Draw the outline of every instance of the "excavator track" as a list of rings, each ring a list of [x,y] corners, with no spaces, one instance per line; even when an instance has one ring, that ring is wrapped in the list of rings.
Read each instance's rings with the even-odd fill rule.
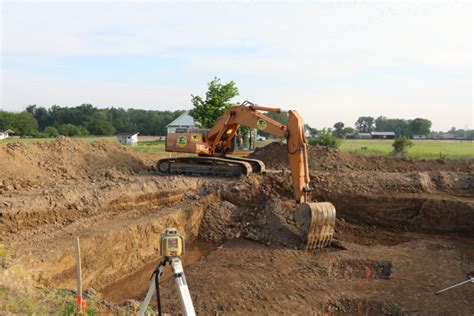
[[[251,163],[237,159],[233,159],[214,157],[179,157],[175,158],[170,158],[160,159],[157,163],[157,168],[160,173],[167,174],[183,175],[204,176],[236,177],[252,173],[253,169]]]
[[[260,160],[251,158],[241,157],[230,156],[226,156],[226,159],[229,159],[239,161],[247,162],[251,164],[252,168],[252,172],[257,173],[261,173],[265,171],[265,164]]]

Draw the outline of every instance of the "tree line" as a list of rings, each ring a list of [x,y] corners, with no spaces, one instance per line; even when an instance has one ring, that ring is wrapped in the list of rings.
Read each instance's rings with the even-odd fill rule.
[[[172,121],[184,112],[183,110],[175,111],[167,111],[149,110],[114,108],[116,107],[101,109],[97,108],[90,104],[83,104],[75,107],[65,107],[54,105],[48,109],[34,105],[27,106],[26,111],[19,113],[0,111],[0,130],[10,129],[20,136],[51,137],[60,135],[69,136],[108,135],[113,135],[118,132],[138,132],[143,135],[166,135],[166,125]]]

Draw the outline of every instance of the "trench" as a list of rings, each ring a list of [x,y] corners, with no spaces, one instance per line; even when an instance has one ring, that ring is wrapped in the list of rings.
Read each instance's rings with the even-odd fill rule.
[[[129,299],[134,299],[141,300],[145,295],[151,282],[150,278],[161,259],[158,252],[156,258],[152,261],[139,268],[130,275],[116,281],[98,290],[106,301],[118,302]],[[186,268],[196,263],[213,251],[217,249],[218,244],[208,242],[200,240],[196,240],[186,245],[186,251],[182,259],[183,265]],[[167,280],[171,277],[171,268],[167,266],[161,279],[163,282]]]

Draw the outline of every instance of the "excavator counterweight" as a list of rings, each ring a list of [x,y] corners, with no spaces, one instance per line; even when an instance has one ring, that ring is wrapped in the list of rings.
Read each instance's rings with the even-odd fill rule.
[[[235,106],[225,111],[210,130],[195,129],[187,130],[167,135],[165,149],[171,152],[194,154],[198,157],[183,157],[160,159],[157,164],[157,168],[161,173],[170,174],[182,174],[204,176],[217,176],[234,177],[264,171],[265,167],[262,161],[256,159],[226,156],[232,145],[232,141],[237,132],[240,125],[258,129],[279,137],[287,138],[289,160],[294,197],[298,205],[294,216],[306,245],[307,250],[328,246],[331,242],[334,232],[336,211],[333,205],[327,202],[310,202],[308,195],[311,190],[309,185],[310,179],[308,164],[308,146],[304,133],[304,121],[297,111],[292,110],[288,111],[288,121],[287,125],[277,122],[260,111],[279,113],[284,112],[279,109],[262,107],[247,101],[242,104]]]

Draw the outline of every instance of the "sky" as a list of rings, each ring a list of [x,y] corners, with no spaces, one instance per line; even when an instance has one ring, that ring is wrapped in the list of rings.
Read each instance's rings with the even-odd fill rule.
[[[469,2],[395,2],[327,2],[267,2],[248,1],[226,2],[74,1],[1,1],[1,71],[0,110],[21,111],[31,104],[48,107],[52,105],[75,106],[88,102],[98,107],[116,107],[166,110],[191,109],[191,95],[205,95],[207,83],[216,76],[223,82],[235,81],[241,94],[232,101],[239,102],[247,100],[265,106],[298,110],[308,124],[315,128],[330,127],[339,120],[352,127],[359,116],[381,116],[409,119],[420,117],[431,119],[434,130],[447,130],[451,128],[474,128],[472,86],[473,5]]]

